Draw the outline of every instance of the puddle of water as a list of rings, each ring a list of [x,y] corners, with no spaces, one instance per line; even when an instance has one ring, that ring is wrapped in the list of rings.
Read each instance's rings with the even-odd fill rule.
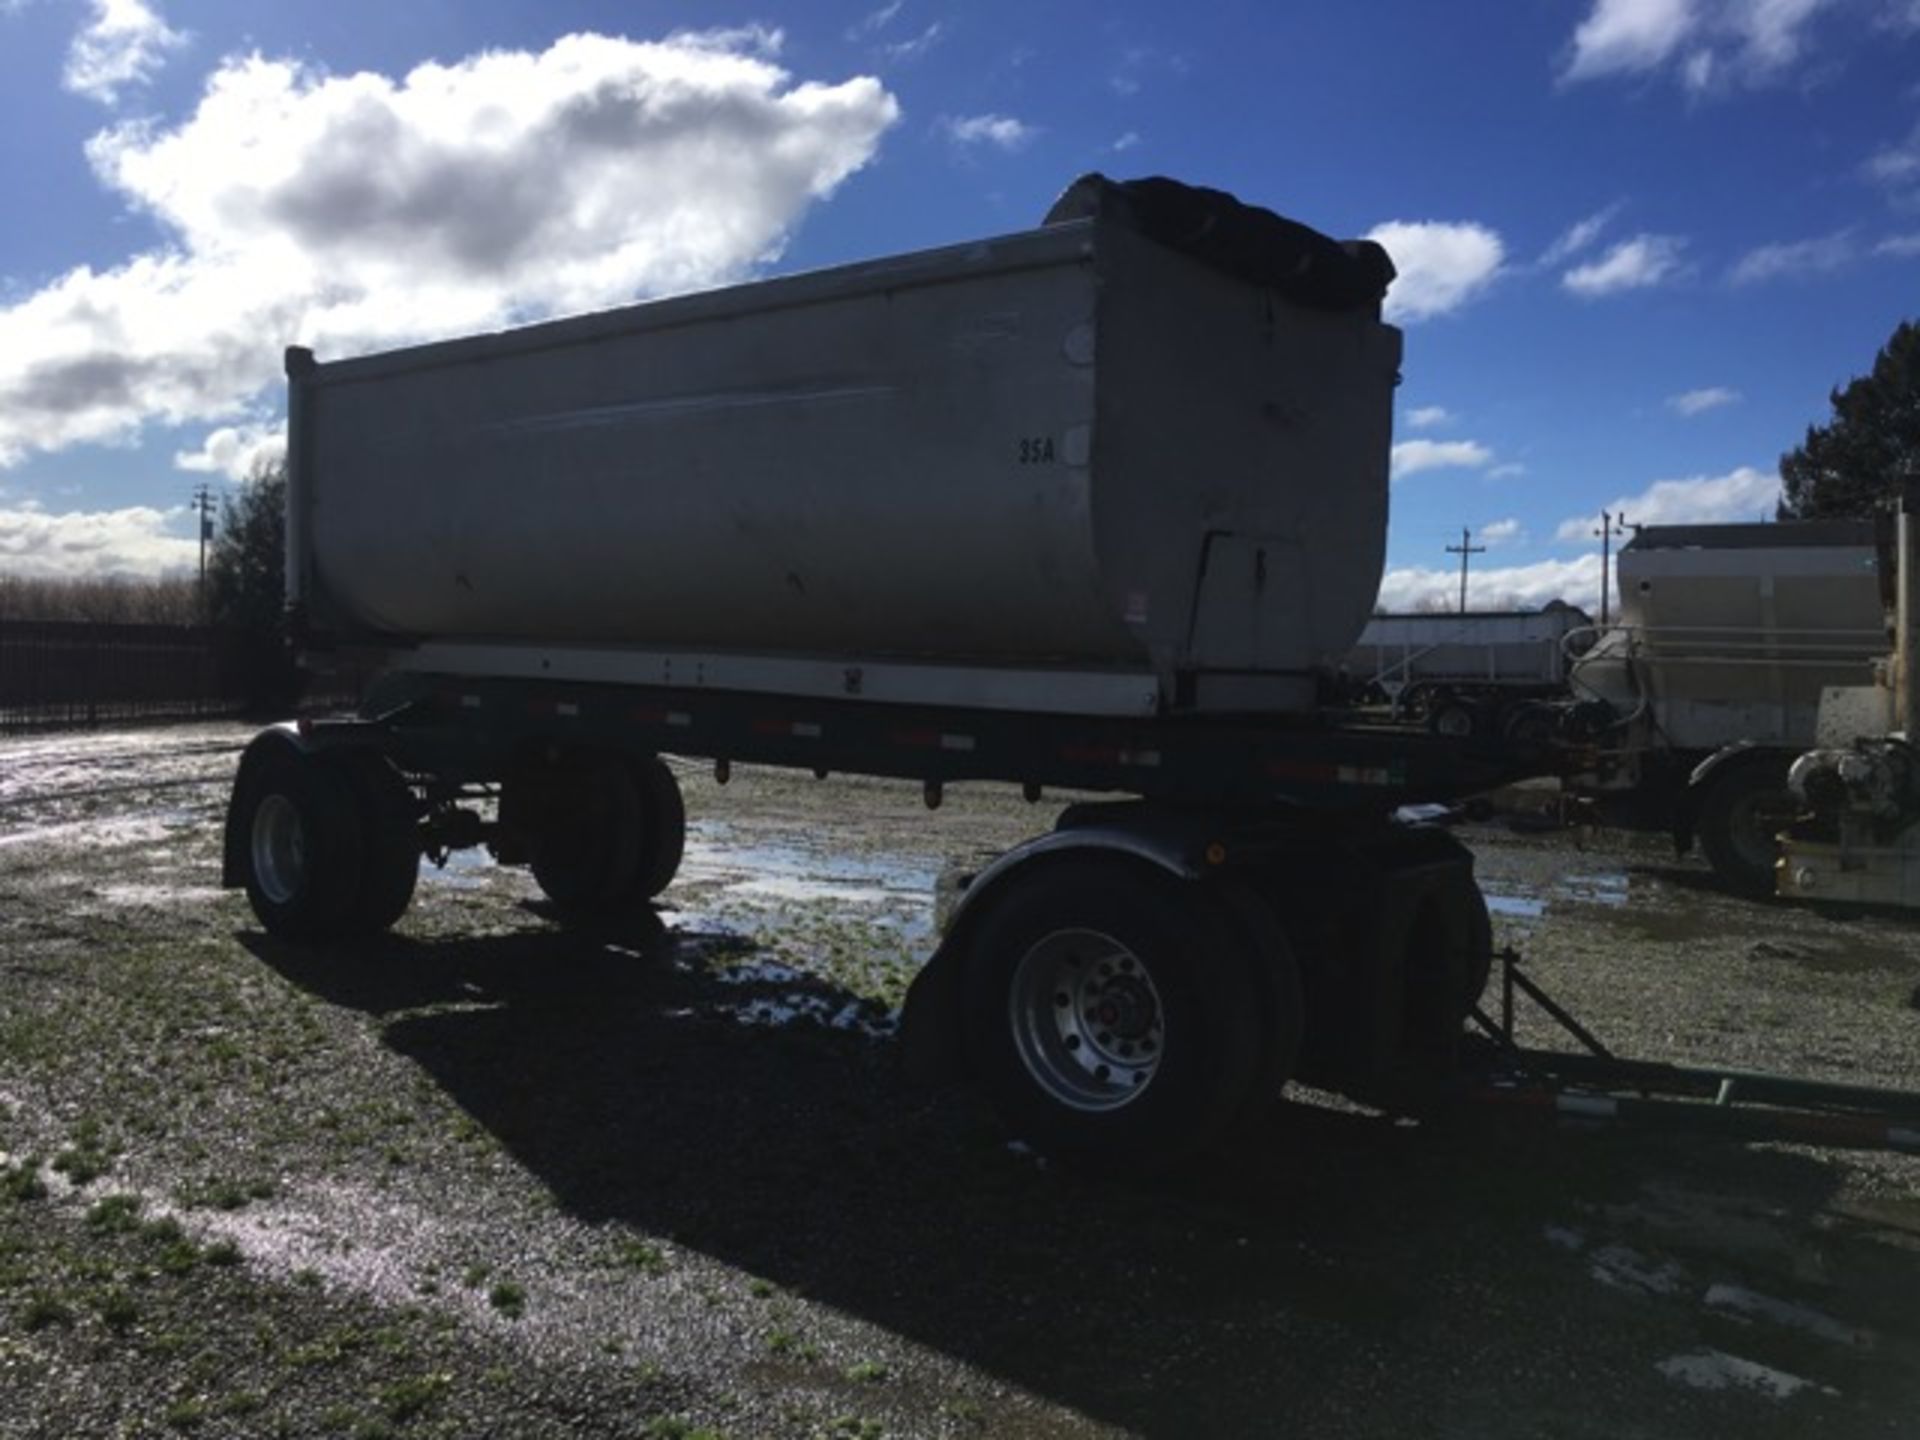
[[[758,840],[737,845],[728,842],[726,825],[694,826],[676,886],[714,887],[700,899],[702,910],[725,909],[730,902],[761,910],[803,904],[822,904],[859,911],[861,919],[894,930],[911,941],[931,934],[938,863],[932,859],[860,856],[814,849],[800,842]]]
[[[1521,919],[1539,919],[1553,903],[1571,902],[1613,908],[1626,906],[1630,897],[1629,877],[1623,873],[1604,872],[1588,874],[1568,874],[1557,877],[1543,892],[1531,892],[1521,887],[1501,892],[1483,892],[1490,913]]]

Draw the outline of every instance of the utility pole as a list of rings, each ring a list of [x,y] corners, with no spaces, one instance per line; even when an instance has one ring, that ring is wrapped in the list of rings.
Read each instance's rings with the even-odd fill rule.
[[[1617,535],[1624,535],[1629,529],[1638,530],[1639,526],[1630,526],[1623,513],[1616,515],[1604,510],[1601,516],[1601,526],[1593,533],[1603,539],[1603,557],[1600,625],[1604,628],[1609,623],[1610,607],[1610,561],[1611,539]]]
[[[1475,546],[1470,543],[1470,528],[1463,527],[1461,544],[1457,546],[1449,546],[1445,547],[1447,553],[1461,555],[1460,595],[1459,610],[1463,615],[1467,608],[1469,557],[1474,554],[1485,553],[1485,545]]]
[[[197,512],[199,519],[199,559],[198,604],[203,623],[207,615],[206,585],[207,545],[213,534],[213,520],[214,502],[208,485],[204,482],[196,487],[191,506]]]

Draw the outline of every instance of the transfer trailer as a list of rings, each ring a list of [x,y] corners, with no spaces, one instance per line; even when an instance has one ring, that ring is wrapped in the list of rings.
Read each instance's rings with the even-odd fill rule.
[[[1373,605],[1384,557],[1390,424],[1401,337],[1378,317],[1393,267],[1376,245],[1337,242],[1211,191],[1091,177],[1074,185],[1037,230],[335,364],[289,352],[288,598],[307,663],[345,655],[383,667],[357,718],[270,729],[245,751],[227,819],[224,873],[277,938],[344,942],[388,928],[407,908],[421,859],[475,844],[531,872],[563,920],[642,906],[672,881],[685,839],[684,799],[662,755],[781,766],[917,780],[932,807],[956,781],[1105,794],[974,876],[905,1007],[905,1049],[919,1073],[971,1075],[1027,1140],[1101,1165],[1149,1170],[1192,1152],[1295,1076],[1397,1106],[1437,1094],[1489,967],[1490,931],[1467,851],[1442,832],[1394,822],[1396,807],[1482,792],[1530,767],[1467,739],[1374,728],[1321,708],[1322,679],[1351,649]]]

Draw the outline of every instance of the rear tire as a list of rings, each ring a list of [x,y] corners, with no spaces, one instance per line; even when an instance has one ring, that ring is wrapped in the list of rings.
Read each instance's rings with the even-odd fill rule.
[[[973,923],[962,979],[964,1030],[970,1068],[1011,1130],[1047,1152],[1105,1172],[1145,1175],[1163,1170],[1207,1147],[1239,1116],[1262,1072],[1273,1041],[1252,976],[1248,947],[1226,915],[1197,888],[1124,860],[1075,860],[1009,878]]]
[[[408,909],[416,888],[421,854],[413,796],[387,758],[369,750],[354,750],[327,758],[346,770],[353,793],[362,840],[361,879],[347,933],[368,937],[388,931]]]
[[[363,854],[361,827],[352,789],[324,759],[281,746],[261,757],[244,778],[235,804],[243,843],[244,883],[251,908],[270,936],[294,943],[315,943],[344,936],[353,929],[361,886]]]
[[[634,777],[641,804],[641,822],[644,832],[638,871],[636,894],[649,901],[664,892],[676,874],[684,856],[686,821],[684,801],[674,773],[658,756],[645,758],[634,766]]]
[[[1712,778],[1698,811],[1696,832],[1706,857],[1723,885],[1738,895],[1759,899],[1773,896],[1777,853],[1776,834],[1790,823],[1798,806],[1777,766],[1747,762]]]

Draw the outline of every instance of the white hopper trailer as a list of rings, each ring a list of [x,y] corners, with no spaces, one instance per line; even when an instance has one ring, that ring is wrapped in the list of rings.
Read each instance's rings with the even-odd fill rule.
[[[1350,651],[1372,607],[1383,561],[1398,332],[1378,316],[1391,265],[1376,245],[1336,242],[1214,191],[1087,177],[1032,231],[333,364],[289,352],[288,589],[306,657],[370,651],[384,668],[355,719],[268,730],[245,753],[228,814],[225,873],[276,937],[319,944],[384,930],[405,911],[422,854],[483,843],[501,863],[527,863],[562,916],[643,903],[670,883],[682,851],[684,801],[660,754],[738,761],[912,778],[936,805],[944,784],[973,779],[1108,792],[974,878],[908,1001],[903,1030],[914,1070],[971,1073],[1031,1141],[1098,1162],[1149,1169],[1185,1154],[1297,1073],[1378,1096],[1442,1069],[1487,972],[1490,937],[1469,854],[1443,834],[1392,824],[1395,807],[1488,789],[1514,764],[1462,741],[1369,729],[1316,709],[1320,675]]]
[[[1864,684],[1887,647],[1878,541],[1872,521],[1831,520],[1643,527],[1618,556],[1619,623],[1605,631],[1573,664],[1571,729],[1583,748],[1568,783],[1599,800],[1603,817],[1672,831],[1683,850],[1697,838],[1723,884],[1759,897],[1773,892],[1776,833],[1792,819],[1798,805],[1788,790],[1788,767],[1815,742],[1817,717],[1824,689]]]

